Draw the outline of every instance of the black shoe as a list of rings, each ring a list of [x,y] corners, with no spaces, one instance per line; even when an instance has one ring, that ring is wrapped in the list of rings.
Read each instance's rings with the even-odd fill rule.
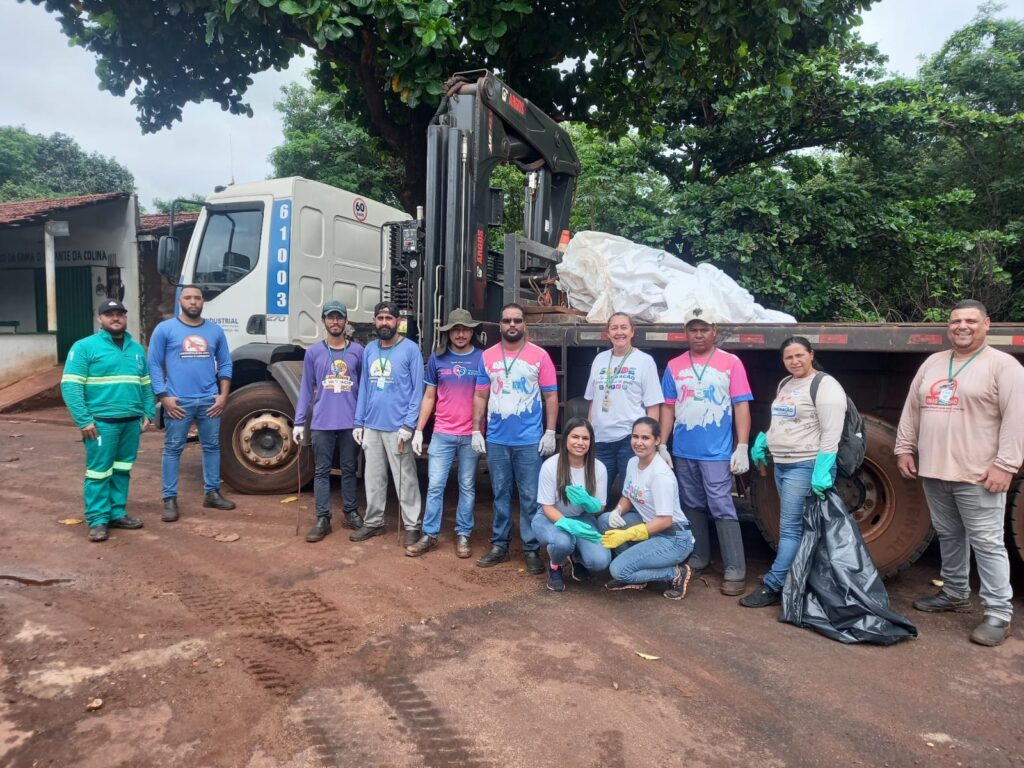
[[[357,512],[350,512],[346,513],[342,522],[342,527],[353,530],[359,530],[363,525],[363,519]]]
[[[125,517],[111,519],[107,525],[108,528],[119,529],[139,529],[143,527],[143,523],[140,519],[124,516]]]
[[[465,559],[471,557],[472,553],[470,542],[470,537],[467,535],[458,535],[456,538],[456,553],[458,558]]]
[[[160,519],[164,522],[176,522],[179,518],[179,512],[176,497],[168,497],[163,500],[163,511]]]
[[[524,553],[526,571],[533,575],[543,574],[545,570],[545,567],[540,555],[537,551],[529,551]]]
[[[436,547],[438,542],[438,538],[427,534],[423,534],[416,542],[409,546],[405,546],[405,555],[411,557],[416,557],[422,555]]]
[[[613,578],[604,585],[604,589],[611,591],[638,590],[643,590],[647,588],[647,583],[628,583]]]
[[[328,517],[317,517],[316,521],[307,534],[306,541],[310,543],[315,543],[320,541],[332,532],[331,519]]]
[[[997,646],[1003,643],[1010,634],[1010,622],[993,616],[985,616],[983,620],[972,632],[969,638],[972,642],[989,647]]]
[[[489,551],[475,562],[478,567],[491,567],[509,560],[508,551],[494,544]]]
[[[972,611],[972,607],[968,598],[956,598],[949,595],[942,590],[933,596],[920,598],[912,602],[912,606],[917,610],[925,612],[945,612],[968,613]]]
[[[770,606],[781,602],[781,592],[765,584],[763,584],[752,592],[739,600],[740,605],[746,607],[757,608]]]
[[[354,542],[359,542],[364,541],[372,537],[382,535],[385,533],[386,529],[384,525],[376,526],[365,526],[364,526],[350,534],[349,539]]]
[[[108,540],[108,528],[107,524],[103,524],[101,523],[90,527],[88,536],[89,542],[100,542]]]
[[[692,575],[692,572],[689,565],[684,563],[675,567],[675,572],[670,587],[663,592],[663,596],[669,599],[678,600],[685,598]]]
[[[404,533],[403,546],[407,548],[414,546],[420,541],[421,533],[419,529],[414,529],[406,528]]]
[[[557,592],[565,591],[565,583],[561,567],[551,566],[548,571],[547,589]]]
[[[213,508],[221,510],[232,510],[236,508],[236,504],[222,496],[219,490],[215,490],[206,493],[204,498],[203,507],[209,508]]]
[[[590,578],[590,574],[589,570],[583,563],[576,561],[570,556],[566,561],[564,565],[564,570],[574,582],[587,582]]]

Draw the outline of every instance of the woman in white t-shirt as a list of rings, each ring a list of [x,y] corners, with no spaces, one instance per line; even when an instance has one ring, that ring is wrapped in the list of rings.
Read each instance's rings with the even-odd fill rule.
[[[586,419],[572,418],[565,424],[560,452],[545,461],[540,472],[537,491],[538,511],[530,524],[540,544],[547,546],[550,561],[547,588],[553,591],[563,591],[565,583],[563,567],[568,568],[570,577],[577,582],[586,580],[591,570],[601,571],[607,568],[611,559],[610,552],[600,544],[596,515],[603,511],[605,504],[606,473],[603,464],[595,459],[593,427]]]
[[[660,428],[657,420],[646,416],[636,420],[632,428],[631,443],[635,456],[627,465],[622,498],[613,509],[599,518],[598,525],[603,534],[601,544],[617,552],[610,566],[612,580],[605,585],[608,590],[645,589],[649,582],[669,582],[669,588],[662,594],[669,599],[681,599],[685,597],[691,574],[690,566],[685,562],[693,551],[693,538],[688,521],[680,506],[678,484],[673,471],[658,454]]]

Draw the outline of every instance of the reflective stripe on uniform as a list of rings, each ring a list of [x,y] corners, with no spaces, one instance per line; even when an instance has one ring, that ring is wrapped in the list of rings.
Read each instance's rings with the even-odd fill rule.
[[[129,472],[132,468],[133,462],[114,461],[112,467],[113,471]]]
[[[113,472],[113,468],[103,471],[99,471],[86,469],[85,474],[86,478],[96,480],[106,479],[112,476]]]
[[[90,377],[83,379],[83,383],[87,386],[99,386],[121,384],[133,384],[141,386],[144,384],[143,377],[139,376],[123,375],[118,376]]]
[[[79,375],[66,373],[62,375],[61,383],[73,383],[84,384],[86,380],[86,377]]]

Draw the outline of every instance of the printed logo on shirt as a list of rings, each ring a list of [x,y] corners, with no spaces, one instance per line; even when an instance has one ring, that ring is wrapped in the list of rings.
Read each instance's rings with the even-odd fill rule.
[[[479,372],[468,367],[461,363],[457,363],[448,368],[437,368],[438,376],[453,376],[457,378],[461,378],[469,376],[474,378],[478,376]]]
[[[948,378],[943,378],[934,382],[931,386],[928,394],[925,398],[925,405],[937,407],[954,407],[959,405],[960,400],[956,393],[958,385],[956,381],[949,382]]]
[[[773,403],[771,410],[772,416],[785,419],[795,419],[797,412],[796,404],[786,401],[788,402],[779,402]]]
[[[206,358],[210,357],[209,346],[207,340],[202,335],[187,335],[182,342],[182,347],[181,358],[184,359]]]
[[[700,381],[690,368],[681,371],[676,379],[677,390],[680,394],[675,407],[677,423],[688,429],[707,426],[711,424],[719,426],[725,417],[731,413],[730,380],[728,372],[709,367],[703,373]]]
[[[378,357],[371,362],[368,373],[368,378],[372,380],[377,389],[384,389],[386,385],[393,382],[393,366],[390,360],[384,357]]]
[[[615,368],[603,367],[598,373],[596,390],[600,391],[611,390],[621,390],[626,389],[636,383],[639,370],[635,367],[623,367],[615,376],[611,386],[606,387],[609,375],[615,374]]]
[[[625,484],[623,491],[623,496],[642,506],[648,505],[649,497],[649,489],[643,486],[638,485],[634,480],[630,479]]]
[[[331,361],[331,372],[327,374],[322,383],[323,388],[327,391],[336,394],[341,394],[351,391],[353,384],[352,380],[348,373],[349,368],[345,360],[341,359],[336,359]]]
[[[530,366],[520,361],[516,364],[529,370],[529,374],[510,377],[506,377],[503,363],[499,360],[491,364],[491,399],[488,406],[490,413],[497,413],[502,419],[531,412],[540,399],[540,389],[537,377],[538,366]]]

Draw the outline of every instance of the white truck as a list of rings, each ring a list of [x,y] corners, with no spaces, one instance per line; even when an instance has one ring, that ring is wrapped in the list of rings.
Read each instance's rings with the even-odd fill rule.
[[[386,270],[385,224],[411,220],[406,213],[370,199],[317,182],[295,177],[234,185],[207,198],[183,260],[173,231],[160,241],[159,271],[179,285],[194,284],[201,288],[205,297],[204,318],[221,326],[228,339],[234,366],[231,395],[222,419],[222,476],[233,488],[246,493],[274,493],[292,489],[312,478],[312,461],[297,464],[299,449],[290,436],[304,350],[324,337],[320,311],[326,301],[339,300],[348,306],[350,326],[357,332],[370,328],[374,304],[410,287],[410,280]]]

